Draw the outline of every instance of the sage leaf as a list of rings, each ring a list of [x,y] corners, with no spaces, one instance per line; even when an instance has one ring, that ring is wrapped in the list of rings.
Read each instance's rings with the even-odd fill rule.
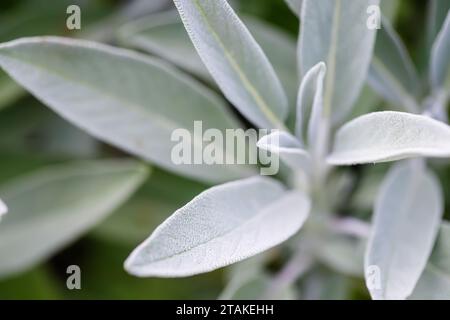
[[[301,13],[302,1],[304,0],[285,0],[286,3],[292,11],[296,16],[300,17]]]
[[[443,194],[439,182],[432,172],[426,168],[422,159],[417,161],[401,163],[393,168],[388,174],[382,186],[376,202],[372,230],[366,254],[365,265],[366,283],[373,299],[405,299],[410,296],[426,265],[432,251],[439,229],[443,213]]]
[[[0,45],[0,65],[19,83],[34,95],[64,118],[96,137],[104,141],[178,174],[213,183],[250,176],[253,172],[245,166],[202,165],[176,164],[171,157],[173,149],[177,143],[171,139],[175,129],[184,129],[190,132],[193,141],[186,142],[191,148],[197,150],[203,146],[203,142],[194,131],[194,121],[202,121],[203,130],[213,128],[222,130],[242,127],[220,98],[191,78],[172,68],[158,61],[133,52],[87,41],[53,37],[39,37],[22,39]],[[217,144],[216,148],[223,149],[223,145]]]
[[[262,128],[284,128],[283,122],[288,114],[288,104],[286,96],[279,80],[272,66],[260,47],[254,39],[248,30],[225,0],[210,1],[206,0],[174,0],[186,29],[199,55],[224,94],[247,119]]]
[[[439,234],[429,262],[418,283],[410,299],[431,300],[450,300],[450,226],[449,222],[443,222],[441,225]]]
[[[300,73],[302,77],[314,66],[321,61],[325,62],[328,70],[325,82],[324,105],[325,112],[331,115],[334,122],[342,121],[347,115],[358,97],[366,78],[372,56],[375,40],[376,30],[370,30],[367,25],[369,17],[367,10],[369,6],[379,4],[379,0],[365,0],[361,1],[345,0],[325,0],[321,1],[311,0],[304,0],[302,11],[298,56],[300,67]]]
[[[118,37],[121,42],[128,45],[161,57],[207,81],[213,81],[210,75],[189,38],[177,12],[169,11],[170,12],[150,15],[124,25],[118,32]],[[296,70],[292,66],[296,65],[296,43],[288,34],[257,18],[248,16],[242,16],[243,21],[255,39],[264,51],[272,64],[288,96],[291,106],[295,105],[298,88],[298,76]]]
[[[444,90],[448,92],[450,91],[450,11],[448,11],[447,17],[445,21],[442,29],[438,35],[436,41],[433,46],[432,50],[431,65],[430,78],[433,89],[437,91]]]
[[[125,270],[136,276],[183,277],[211,271],[250,257],[275,246],[288,239],[300,229],[309,213],[310,202],[307,196],[300,192],[287,192],[282,185],[270,178],[255,177],[232,182],[214,187],[202,193],[176,212],[154,231],[152,235],[132,253],[125,263]]]
[[[326,65],[322,62],[319,63],[306,73],[301,83],[299,91],[297,106],[296,133],[297,138],[303,141],[304,131],[307,131],[307,140],[309,146],[313,146],[317,141],[317,136],[319,133],[321,127],[323,114],[323,104],[324,82],[326,71]],[[305,123],[305,118],[309,118],[307,130],[303,130]]]
[[[0,187],[1,193],[4,200],[8,205],[10,212],[5,216],[0,224],[0,277],[6,276],[27,270],[46,259],[78,238],[98,223],[125,201],[147,177],[147,168],[135,161],[103,160],[98,161],[59,165],[41,169],[17,179]]]
[[[395,105],[400,106],[410,112],[419,112],[419,107],[417,101],[421,87],[419,77],[412,61],[400,37],[387,19],[383,19],[382,27],[378,32],[375,48],[374,56],[369,70],[368,81],[372,88],[381,96]]]
[[[306,173],[310,173],[311,167],[311,160],[310,156],[308,152],[302,148],[302,144],[293,136],[286,132],[277,131],[261,138],[257,143],[257,147],[263,150],[269,151],[280,156],[280,157],[288,166],[294,170],[300,170]]]
[[[450,9],[450,2],[446,0],[428,0],[427,24],[427,49],[431,50],[432,46],[435,41],[437,36],[442,28],[445,20]]]
[[[335,139],[333,151],[328,158],[328,163],[334,165],[348,165],[370,163],[385,162],[415,157],[450,157],[450,126],[425,116],[399,112],[387,111],[385,112],[377,112],[364,115],[351,121],[338,130]]]

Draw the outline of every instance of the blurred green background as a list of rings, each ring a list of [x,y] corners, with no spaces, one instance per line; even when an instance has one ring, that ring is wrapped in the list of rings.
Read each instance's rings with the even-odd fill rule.
[[[134,196],[104,222],[78,241],[43,264],[28,272],[6,279],[0,279],[0,299],[215,299],[227,284],[224,270],[184,279],[140,279],[127,275],[122,266],[127,256],[152,230],[175,210],[190,200],[208,186],[181,178],[153,167],[152,175]],[[49,164],[63,162],[69,160],[127,156],[119,151],[97,141],[67,123],[13,83],[4,73],[0,71],[0,184],[20,175]],[[114,43],[114,32],[121,25],[142,15],[173,8],[171,2],[149,0],[145,1],[95,0],[78,1],[61,0],[1,0],[0,5],[0,42],[33,35],[59,35],[79,37]],[[390,13],[397,29],[406,43],[419,69],[423,69],[426,62],[426,38],[425,25],[427,0],[401,0],[396,11]],[[256,16],[277,26],[295,38],[298,31],[298,21],[282,0],[242,0],[233,2],[239,12]],[[325,267],[314,272],[323,275],[331,285],[327,297],[368,298],[362,280],[343,278],[328,272]],[[74,33],[67,30],[65,25],[67,5],[78,3],[82,10],[82,33]],[[74,264],[80,266],[82,271],[82,290],[69,291],[66,287],[66,267]],[[439,173],[448,194],[450,177],[448,168]],[[346,295],[334,294],[331,289],[339,290],[346,287]]]

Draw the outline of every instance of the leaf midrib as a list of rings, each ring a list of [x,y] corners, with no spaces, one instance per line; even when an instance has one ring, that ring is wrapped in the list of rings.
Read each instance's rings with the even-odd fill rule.
[[[33,63],[28,60],[24,59],[20,59],[16,56],[6,56],[7,58],[22,62],[23,63],[32,66],[32,67],[40,70],[44,73],[48,73],[56,77],[58,77],[76,86],[82,87],[93,92],[96,92],[100,95],[112,100],[118,101],[119,103],[129,107],[132,110],[138,114],[142,115],[144,118],[149,119],[149,123],[158,122],[156,123],[162,124],[162,128],[169,130],[167,131],[183,128],[183,126],[178,124],[167,117],[163,117],[159,114],[155,112],[151,116],[145,111],[146,109],[139,105],[131,103],[117,96],[111,94],[92,85],[87,82],[82,81],[78,79],[71,78],[64,74],[56,71],[50,68],[46,68],[39,64]],[[203,146],[203,140],[198,136],[193,134],[193,139],[192,146],[195,148],[199,146]],[[224,152],[224,155],[228,155],[228,153]],[[156,117],[158,120],[154,121]]]
[[[331,41],[327,58],[327,73],[325,90],[324,101],[324,113],[328,118],[331,114],[331,101],[334,95],[334,85],[336,73],[337,45],[339,38],[339,34],[340,28],[339,28],[341,17],[340,15],[342,0],[337,0],[334,8],[333,19],[331,27]]]
[[[205,245],[213,241],[217,241],[218,240],[226,237],[231,234],[243,229],[254,221],[260,220],[264,220],[263,217],[270,213],[270,209],[273,204],[278,202],[282,200],[286,195],[286,193],[280,195],[278,199],[273,202],[273,203],[266,207],[261,207],[258,213],[246,220],[240,220],[241,223],[232,228],[223,232],[215,237],[206,240],[180,251],[157,259],[151,260],[150,264],[152,264],[167,260],[181,255],[195,249]]]
[[[208,17],[204,9],[201,5],[198,0],[193,0],[194,4],[197,8],[205,23],[205,24],[210,32],[221,48],[224,53],[225,58],[228,60],[231,66],[238,76],[244,86],[250,94],[257,105],[268,120],[278,128],[282,130],[286,130],[284,125],[272,111],[268,105],[258,92],[246,75],[241,69],[239,65],[232,55],[227,49],[225,45],[222,41],[220,37],[216,32],[209,21]]]

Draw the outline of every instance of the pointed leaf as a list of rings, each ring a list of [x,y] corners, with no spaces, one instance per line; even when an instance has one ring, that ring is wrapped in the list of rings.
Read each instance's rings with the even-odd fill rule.
[[[411,294],[425,267],[432,250],[439,228],[443,212],[443,195],[438,180],[431,171],[426,169],[420,160],[416,162],[406,162],[394,167],[388,175],[381,188],[375,207],[372,235],[370,237],[365,259],[366,281],[372,297],[376,299],[405,299]]]
[[[66,119],[98,138],[131,153],[179,174],[209,182],[219,182],[251,175],[247,167],[240,166],[175,164],[172,160],[171,154],[176,143],[171,139],[175,129],[186,129],[194,141],[186,142],[192,149],[202,147],[203,143],[194,132],[194,121],[202,121],[203,130],[210,128],[222,130],[241,127],[220,99],[209,90],[189,77],[157,61],[133,52],[91,42],[53,37],[40,37],[19,40],[0,45],[0,65],[18,82],[55,111]]]
[[[296,136],[302,141],[305,121],[308,117],[309,119],[307,129],[307,141],[309,146],[313,146],[317,141],[317,137],[319,133],[322,121],[321,120],[323,116],[323,104],[324,82],[326,71],[326,65],[322,62],[320,62],[305,74],[300,86],[297,105]]]
[[[82,235],[99,222],[126,200],[144,180],[147,174],[146,168],[137,162],[131,161],[109,161],[103,160],[99,161],[65,165],[59,165],[40,170],[25,176],[5,185],[0,188],[3,199],[8,203],[10,213],[5,216],[0,224],[0,277],[26,270],[41,262]]]
[[[448,11],[447,17],[441,30],[437,37],[436,41],[433,46],[432,50],[431,63],[431,68],[430,75],[432,87],[436,90],[441,90],[450,91],[450,11]]]
[[[333,151],[327,161],[333,165],[348,165],[391,161],[414,157],[450,157],[450,127],[443,123],[424,116],[398,112],[387,111],[367,114],[351,121],[337,131]]]
[[[377,35],[375,49],[375,53],[369,70],[368,81],[372,88],[381,96],[395,105],[400,106],[411,112],[419,112],[419,107],[416,99],[420,93],[420,80],[412,61],[400,37],[387,19],[383,19],[383,24]]]
[[[278,154],[280,157],[288,166],[294,170],[300,170],[306,173],[310,173],[311,161],[310,156],[308,152],[303,149],[301,143],[293,136],[288,133],[284,132],[277,131],[265,136],[259,140],[257,144],[258,148],[269,151],[273,153]]]
[[[301,227],[309,213],[310,203],[308,198],[300,192],[288,192],[277,182],[271,179],[256,177],[232,182],[209,189],[195,198],[185,206],[177,211],[159,227],[155,231],[151,236],[132,253],[125,263],[126,270],[133,275],[140,276],[178,277],[199,274],[217,269],[250,257],[279,244],[295,234]]]
[[[321,61],[325,62],[328,70],[326,80],[324,99],[324,110],[331,115],[334,121],[340,121],[346,117],[359,95],[365,81],[372,56],[375,40],[376,30],[371,30],[367,27],[368,15],[367,10],[369,6],[379,4],[379,0],[365,0],[361,1],[345,0],[304,0],[302,11],[301,26],[298,54],[302,76],[315,65]]]
[[[202,60],[225,95],[250,121],[263,128],[283,128],[282,122],[286,118],[288,111],[287,99],[279,80],[267,58],[248,30],[225,0],[174,0],[186,29]]]

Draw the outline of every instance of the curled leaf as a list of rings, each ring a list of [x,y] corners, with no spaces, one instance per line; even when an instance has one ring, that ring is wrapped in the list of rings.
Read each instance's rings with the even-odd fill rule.
[[[282,160],[291,168],[295,170],[301,170],[307,173],[310,171],[311,164],[310,161],[311,161],[309,153],[303,149],[301,143],[293,136],[285,132],[277,131],[265,136],[258,141],[257,146],[262,149],[279,155]]]

